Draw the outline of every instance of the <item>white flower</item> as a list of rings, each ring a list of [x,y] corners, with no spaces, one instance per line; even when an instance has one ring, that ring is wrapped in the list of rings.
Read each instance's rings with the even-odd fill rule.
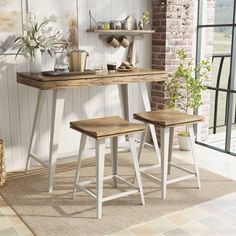
[[[29,23],[33,23],[36,19],[35,13],[34,15],[32,12],[28,12],[30,13],[27,13],[26,18]]]
[[[32,27],[32,25],[28,22],[27,22],[23,25],[23,29],[26,31],[30,31]]]
[[[30,40],[29,45],[30,43],[31,47],[34,47],[38,44],[34,41],[36,40]]]

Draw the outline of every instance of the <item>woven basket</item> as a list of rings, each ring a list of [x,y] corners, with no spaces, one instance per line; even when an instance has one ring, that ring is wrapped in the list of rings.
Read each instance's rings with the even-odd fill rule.
[[[4,153],[4,144],[3,140],[0,139],[0,187],[4,185],[6,180],[5,164]]]

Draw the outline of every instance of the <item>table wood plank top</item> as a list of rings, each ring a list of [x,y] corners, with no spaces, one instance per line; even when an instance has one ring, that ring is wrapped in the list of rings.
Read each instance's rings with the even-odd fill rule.
[[[17,82],[25,85],[43,90],[48,90],[64,88],[87,87],[99,86],[112,85],[124,84],[144,82],[157,82],[166,81],[168,77],[167,73],[165,71],[153,69],[143,69],[139,68],[129,72],[113,72],[111,73],[107,72],[92,74],[88,75],[88,74],[83,75],[63,76],[48,76],[40,74],[21,73],[17,73]]]

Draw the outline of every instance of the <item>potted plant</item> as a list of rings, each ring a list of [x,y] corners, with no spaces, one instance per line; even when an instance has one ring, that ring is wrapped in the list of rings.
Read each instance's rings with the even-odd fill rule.
[[[178,59],[180,60],[180,64],[176,71],[173,75],[171,80],[168,86],[170,94],[169,101],[169,107],[177,109],[183,111],[187,114],[193,113],[198,107],[202,105],[202,94],[205,89],[203,82],[209,79],[209,74],[211,70],[210,62],[207,60],[203,60],[196,66],[194,66],[194,59],[187,59],[187,53],[184,49],[180,49],[177,53]],[[191,150],[189,135],[187,128],[183,131],[178,132],[178,139],[181,150]]]
[[[53,24],[56,20],[54,16],[47,18],[42,22],[40,23],[36,21],[36,16],[32,13],[28,13],[26,17],[26,21],[23,26],[23,35],[16,38],[13,48],[17,48],[18,50],[16,54],[16,58],[21,52],[25,57],[30,59],[30,72],[35,73],[41,72],[41,65],[42,61],[41,58],[41,54],[45,52],[49,53],[52,57],[52,51],[56,48],[55,44],[62,38],[62,30],[54,28]]]

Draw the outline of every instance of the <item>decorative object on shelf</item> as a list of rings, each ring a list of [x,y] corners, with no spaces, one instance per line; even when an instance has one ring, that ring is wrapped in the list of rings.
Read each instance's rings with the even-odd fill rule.
[[[103,24],[105,23],[101,22],[98,22],[97,29],[99,30],[103,30]]]
[[[4,185],[6,181],[5,163],[4,150],[4,144],[3,140],[0,139],[0,187]]]
[[[150,15],[148,11],[145,11],[145,13],[144,11],[141,19],[138,24],[139,29],[142,30],[146,27],[145,26],[149,25],[150,23]]]
[[[106,30],[110,30],[110,26],[109,22],[105,22],[103,25],[103,29]]]
[[[116,21],[115,24],[115,29],[117,30],[121,30],[122,29],[122,25],[121,21]]]
[[[52,53],[55,49],[55,43],[59,41],[62,37],[62,29],[57,29],[53,27],[53,23],[55,22],[55,18],[53,16],[46,19],[41,23],[36,22],[36,16],[32,13],[28,13],[26,17],[26,21],[23,27],[23,35],[17,37],[14,43],[13,48],[19,48],[16,54],[16,58],[21,52],[25,57],[30,59],[30,72],[37,73],[41,71],[41,53],[48,52],[52,57]]]
[[[173,76],[168,86],[170,95],[169,102],[169,108],[176,108],[180,110],[185,112],[186,114],[191,113],[197,109],[198,107],[202,105],[202,93],[205,89],[203,82],[209,79],[209,74],[211,70],[210,62],[207,60],[202,60],[198,66],[194,67],[194,59],[187,59],[188,54],[184,49],[180,49],[177,53],[178,59],[180,60],[180,64]],[[190,142],[189,137],[189,133],[187,129],[184,131],[179,132],[178,136],[180,145],[184,142]],[[186,150],[190,146],[186,143],[184,146],[180,146],[181,150]]]
[[[130,43],[128,39],[126,38],[128,37],[122,36],[119,38],[120,45],[124,47],[125,48],[129,47]]]
[[[120,42],[119,41],[116,37],[112,36],[108,39],[107,43],[108,41],[108,45],[109,44],[114,48],[118,48],[120,46]]]
[[[127,23],[127,29],[130,30],[137,30],[137,21],[134,17],[130,16],[125,19],[125,20]]]
[[[121,25],[123,26],[121,26],[123,30],[128,30],[128,24],[126,20],[124,21],[123,21]]]
[[[115,21],[111,21],[110,24],[110,29],[113,30],[115,29]]]
[[[69,70],[72,72],[78,71],[80,72],[84,72],[86,67],[87,59],[88,55],[89,55],[87,51],[83,50],[73,50],[67,54],[68,56],[69,66]]]

